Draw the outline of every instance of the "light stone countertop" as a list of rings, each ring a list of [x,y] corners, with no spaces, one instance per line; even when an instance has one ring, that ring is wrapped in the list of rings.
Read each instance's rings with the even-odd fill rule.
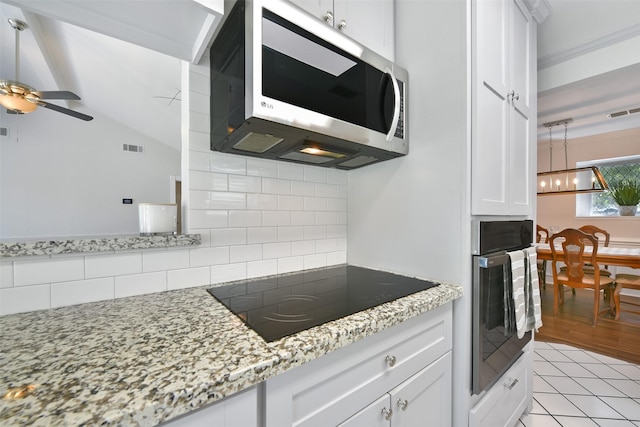
[[[201,236],[197,234],[182,234],[178,235],[161,235],[145,236],[135,235],[87,237],[60,239],[25,241],[14,241],[10,239],[0,242],[0,258],[45,255],[53,255],[77,253],[102,252],[158,248],[179,247],[192,246],[201,244]]]
[[[0,317],[0,393],[4,395],[11,388],[34,384],[38,385],[30,396],[19,399],[0,399],[0,426],[66,426],[89,425],[116,426],[152,426],[211,403],[349,344],[454,300],[462,295],[462,288],[456,285],[442,285],[267,343],[239,319],[207,293],[206,286]]]

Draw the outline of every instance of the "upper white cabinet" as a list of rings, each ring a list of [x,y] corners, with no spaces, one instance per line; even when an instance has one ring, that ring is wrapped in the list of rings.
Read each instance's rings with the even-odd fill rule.
[[[388,59],[394,60],[394,0],[374,0],[370,1],[348,0],[291,0],[291,2],[299,6],[328,24],[344,32],[345,34]]]
[[[535,87],[536,25],[525,5],[519,0],[474,0],[473,5],[472,24],[473,28],[472,63],[473,76],[472,89],[471,209],[473,215],[532,215],[533,205],[532,171],[534,166],[536,94]]]

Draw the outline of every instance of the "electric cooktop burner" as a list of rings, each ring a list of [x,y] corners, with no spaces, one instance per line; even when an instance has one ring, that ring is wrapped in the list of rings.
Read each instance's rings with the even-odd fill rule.
[[[263,279],[250,280],[224,286],[211,288],[207,291],[246,323],[268,342],[270,342],[315,326],[439,285],[437,283],[399,275],[360,267],[344,265]]]

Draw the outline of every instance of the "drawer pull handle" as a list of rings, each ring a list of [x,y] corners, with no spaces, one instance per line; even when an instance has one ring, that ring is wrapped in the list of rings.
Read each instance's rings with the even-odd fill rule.
[[[399,399],[397,403],[397,406],[401,408],[403,411],[406,410],[406,409],[408,405],[408,401],[405,399]]]
[[[396,363],[396,358],[395,356],[391,356],[387,355],[385,358],[385,360],[390,367],[393,367]]]
[[[386,420],[390,420],[392,416],[392,410],[385,407],[384,406],[381,412],[385,419]]]
[[[511,378],[508,380],[512,382],[510,384],[506,383],[504,383],[504,386],[510,390],[514,388],[514,386],[518,383],[518,379],[511,379]]]

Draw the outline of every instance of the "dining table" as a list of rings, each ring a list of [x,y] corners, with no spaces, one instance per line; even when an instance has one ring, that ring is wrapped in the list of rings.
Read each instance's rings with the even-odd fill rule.
[[[603,247],[597,249],[596,261],[601,265],[610,265],[623,266],[637,269],[640,268],[640,247]],[[552,261],[552,254],[550,245],[546,243],[536,243],[537,260]],[[584,255],[590,257],[592,248],[586,245]],[[560,245],[556,245],[557,253],[562,254],[562,249]]]

